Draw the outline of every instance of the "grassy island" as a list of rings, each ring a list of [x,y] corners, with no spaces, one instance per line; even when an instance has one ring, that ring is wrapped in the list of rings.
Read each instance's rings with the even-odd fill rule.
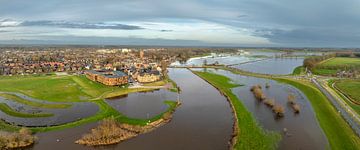
[[[271,149],[276,149],[278,141],[281,139],[281,135],[278,133],[264,130],[257,122],[252,114],[247,109],[237,97],[237,96],[232,93],[231,89],[240,85],[232,83],[230,79],[224,76],[208,72],[204,72],[192,71],[196,74],[211,84],[227,97],[233,108],[235,118],[236,122],[235,123],[234,138],[232,143],[235,149],[262,149],[266,150]]]

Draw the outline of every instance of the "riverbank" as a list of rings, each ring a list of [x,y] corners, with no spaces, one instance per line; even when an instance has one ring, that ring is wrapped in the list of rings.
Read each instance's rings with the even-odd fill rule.
[[[258,74],[244,72],[234,69],[228,68],[224,68],[227,70],[237,74],[253,76],[263,78],[273,79],[274,80],[291,85],[299,89],[306,95],[315,111],[317,120],[318,120],[321,127],[326,135],[330,145],[334,149],[360,149],[358,145],[360,145],[360,139],[336,110],[323,94],[308,81],[306,80],[295,80],[290,78],[286,78],[281,76],[277,76]],[[340,129],[343,132],[339,132]]]
[[[296,80],[289,78],[286,76],[278,76],[252,73],[232,68],[221,66],[223,67],[214,67],[212,68],[226,70],[236,74],[251,76],[262,78],[272,79],[273,80],[291,85],[297,88],[304,93],[309,100],[316,114],[316,117],[329,142],[331,149],[360,149],[358,145],[360,145],[360,139],[350,127],[342,117],[322,93],[316,88],[310,82],[306,80]],[[341,130],[341,132],[338,131]]]
[[[219,90],[219,92],[227,98],[233,111],[234,117],[234,124],[233,135],[231,139],[231,148],[234,149],[276,149],[278,141],[280,141],[281,137],[279,133],[272,132],[264,130],[256,121],[252,115],[235,95],[234,95],[230,89],[241,85],[230,83],[230,79],[224,76],[215,74],[215,73],[192,71],[197,75],[212,85]]]

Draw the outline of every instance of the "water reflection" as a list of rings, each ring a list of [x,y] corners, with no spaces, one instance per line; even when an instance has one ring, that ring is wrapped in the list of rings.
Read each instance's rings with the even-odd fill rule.
[[[248,63],[239,65],[233,66],[232,67],[247,71],[256,73],[269,74],[291,74],[295,68],[302,65],[304,59],[302,58],[271,58],[273,59],[268,59],[266,60]]]
[[[288,131],[287,134],[283,134],[283,138],[279,146],[280,149],[326,149],[328,144],[325,136],[317,121],[313,110],[305,95],[297,89],[287,84],[281,84],[275,81],[271,80],[252,77],[238,75],[227,71],[221,70],[207,69],[210,71],[229,77],[236,83],[245,85],[233,89],[233,93],[243,102],[249,111],[251,111],[261,125],[268,130],[274,130],[283,133],[284,129]],[[254,95],[250,90],[251,86],[259,84],[263,86],[263,91],[267,97],[275,99],[275,102],[284,106],[285,108],[285,116],[282,118],[276,118],[271,109],[261,102],[255,99]],[[287,97],[289,93],[294,94],[296,98],[297,103],[301,106],[301,110],[300,114],[295,114],[287,101]],[[270,84],[270,88],[264,88],[266,83]]]

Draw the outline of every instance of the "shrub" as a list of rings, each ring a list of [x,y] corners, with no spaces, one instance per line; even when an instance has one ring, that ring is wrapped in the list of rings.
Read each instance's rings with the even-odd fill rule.
[[[251,86],[251,91],[252,91],[256,99],[261,100],[267,99],[266,98],[266,97],[262,91],[261,86],[260,85],[256,85],[252,87]]]
[[[274,113],[279,117],[283,117],[285,112],[285,110],[283,106],[278,104],[275,104],[273,108]]]
[[[274,106],[275,102],[275,100],[273,99],[265,99],[264,101],[264,105],[265,104],[270,107],[272,108]]]
[[[261,85],[255,85],[251,87],[250,90],[250,91],[254,91],[256,89],[262,89]]]
[[[301,109],[299,104],[293,104],[292,107],[295,113],[300,113],[300,109]]]
[[[0,135],[0,149],[17,149],[25,147],[32,145],[35,141],[36,137],[32,135],[31,131],[25,128],[23,128],[17,133],[9,133],[5,132]]]
[[[121,125],[121,124],[116,121],[112,116],[111,118],[107,118],[102,121],[101,122],[99,126],[91,130],[91,133],[83,135],[83,137],[79,140],[75,142],[79,144],[92,145],[105,145],[118,143],[123,140],[133,137],[137,135],[136,133],[128,130],[124,130]]]
[[[294,94],[290,93],[288,96],[288,103],[292,104],[292,105],[296,103],[296,98]]]
[[[266,83],[265,88],[268,88],[266,89],[270,88],[270,84],[268,83]]]

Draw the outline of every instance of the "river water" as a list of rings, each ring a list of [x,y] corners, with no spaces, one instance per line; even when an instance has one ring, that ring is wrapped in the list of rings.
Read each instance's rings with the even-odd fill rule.
[[[175,112],[171,122],[149,133],[141,135],[137,137],[112,146],[92,148],[74,144],[75,140],[81,137],[82,134],[89,132],[90,129],[97,125],[94,123],[60,131],[54,131],[37,134],[40,139],[38,143],[34,145],[33,149],[50,149],[54,150],[73,149],[173,149],[177,150],[192,149],[212,149],[217,150],[224,149],[228,149],[228,144],[232,131],[233,120],[231,110],[229,104],[223,96],[213,87],[186,69],[169,69],[169,77],[174,80],[182,90],[180,97],[182,104]],[[145,105],[152,108],[152,103],[142,103],[146,100],[153,100],[146,98],[160,93],[156,92],[149,92],[151,93],[129,94],[126,100],[129,101],[134,100],[137,105]],[[138,114],[135,105],[131,104],[130,107],[125,110],[118,106],[118,111],[130,114],[142,116],[146,114],[143,110]],[[173,96],[172,100],[176,100],[177,96]],[[156,105],[160,102],[154,102]],[[149,112],[155,111],[149,109]],[[165,96],[164,98],[169,98]],[[115,105],[120,105],[120,103]]]
[[[232,67],[251,72],[265,74],[291,74],[296,67],[301,66],[302,66],[304,58],[270,58],[272,59],[261,60],[263,61],[252,62],[244,64],[237,65],[233,66]]]
[[[178,85],[182,90],[180,97],[182,104],[175,112],[171,122],[153,131],[115,145],[102,147],[87,147],[73,143],[85,133],[89,133],[90,129],[96,127],[97,123],[92,123],[74,128],[37,134],[40,140],[30,149],[51,149],[55,150],[72,149],[171,149],[179,150],[188,149],[228,149],[228,143],[232,130],[233,120],[230,107],[224,96],[223,96],[213,87],[186,69],[170,69],[169,75]],[[297,89],[285,84],[281,84],[271,80],[250,77],[233,74],[227,71],[208,69],[209,70],[227,76],[237,83],[245,85],[233,89],[234,93],[254,116],[261,126],[268,130],[281,132],[283,138],[279,144],[279,149],[325,149],[329,146],[324,134],[318,124],[315,117],[314,112],[307,98]],[[108,104],[115,108],[120,112],[128,115],[132,117],[147,118],[152,116],[167,109],[163,100],[177,100],[177,94],[166,90],[159,90],[157,91],[142,93],[132,93],[125,97],[106,100]],[[277,103],[281,104],[286,108],[285,117],[281,119],[275,119],[274,115],[270,109],[263,104],[257,101],[249,90],[252,85],[259,84],[263,85],[268,82],[272,86],[268,89],[263,89],[267,97],[275,99]],[[291,108],[287,103],[287,97],[289,93],[295,94],[297,102],[301,107],[301,112],[297,115],[293,113]],[[285,134],[283,131],[285,127],[289,131]]]

